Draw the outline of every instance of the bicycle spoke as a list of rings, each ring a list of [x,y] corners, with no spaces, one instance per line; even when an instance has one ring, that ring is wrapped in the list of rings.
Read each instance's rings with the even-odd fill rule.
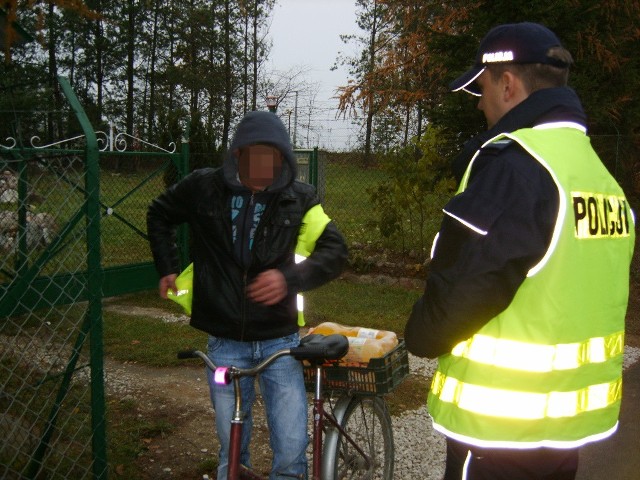
[[[357,397],[352,403],[348,409],[343,420],[343,427],[345,431],[367,456],[369,461],[361,455],[345,436],[341,436],[338,448],[338,457],[336,467],[336,479],[350,479],[385,480],[391,478],[393,470],[393,454],[391,425],[388,413],[382,401],[373,397]]]

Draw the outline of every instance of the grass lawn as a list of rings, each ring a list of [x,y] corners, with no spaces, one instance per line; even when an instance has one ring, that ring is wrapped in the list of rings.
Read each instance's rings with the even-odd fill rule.
[[[336,280],[318,289],[305,293],[305,316],[308,326],[313,326],[326,321],[336,322],[341,324],[393,331],[401,336],[409,313],[420,292],[389,286],[356,284],[343,280]],[[194,348],[205,348],[206,334],[181,323],[166,323],[156,318],[112,312],[106,309],[104,315],[104,333],[105,353],[115,359],[122,361],[134,361],[158,367],[179,365],[181,361],[176,360],[176,351]],[[160,299],[154,290],[125,296],[110,300],[124,306],[151,308],[159,308],[175,314],[181,313],[179,307],[172,302]]]

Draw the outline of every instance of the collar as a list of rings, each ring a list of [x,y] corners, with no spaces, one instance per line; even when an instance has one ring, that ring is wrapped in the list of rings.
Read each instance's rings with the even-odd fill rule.
[[[577,94],[570,87],[556,87],[536,91],[502,117],[492,128],[474,137],[465,143],[462,150],[453,160],[452,169],[457,181],[459,182],[474,154],[487,141],[503,133],[509,133],[522,128],[530,128],[542,123],[557,122],[563,121],[576,123],[586,128],[586,117]]]

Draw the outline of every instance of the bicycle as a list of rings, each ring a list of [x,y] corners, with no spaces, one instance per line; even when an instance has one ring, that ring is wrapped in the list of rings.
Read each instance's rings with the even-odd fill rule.
[[[304,369],[306,390],[313,393],[312,466],[312,480],[373,479],[389,480],[393,478],[394,457],[393,434],[390,415],[382,394],[388,393],[408,375],[408,355],[403,341],[391,352],[382,359],[372,359],[374,367],[343,366],[334,362],[346,355],[349,345],[345,336],[335,334],[326,336],[313,334],[302,338],[298,347],[278,351],[253,368],[243,369],[232,366],[215,366],[204,352],[196,351],[180,352],[177,358],[200,358],[213,373],[216,383],[227,385],[234,382],[235,404],[230,436],[228,480],[246,479],[259,480],[266,478],[240,463],[240,442],[243,424],[240,385],[240,378],[246,376],[254,377],[274,361],[284,355],[291,355],[298,360],[307,362]],[[327,409],[323,391],[326,384],[331,392]],[[334,405],[331,399],[335,391],[340,395]],[[374,360],[380,360],[377,367]]]

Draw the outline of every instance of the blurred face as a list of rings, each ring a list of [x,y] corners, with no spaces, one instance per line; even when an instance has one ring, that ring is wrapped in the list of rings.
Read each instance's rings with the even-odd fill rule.
[[[260,191],[271,185],[275,179],[279,176],[282,169],[282,154],[278,149],[272,146],[259,144],[244,147],[235,152],[238,159],[240,182],[253,191]]]
[[[488,130],[509,110],[505,110],[506,106],[503,93],[504,91],[502,78],[495,82],[489,70],[485,70],[478,78],[476,82],[482,94],[478,102],[477,108],[483,112],[487,122]]]

